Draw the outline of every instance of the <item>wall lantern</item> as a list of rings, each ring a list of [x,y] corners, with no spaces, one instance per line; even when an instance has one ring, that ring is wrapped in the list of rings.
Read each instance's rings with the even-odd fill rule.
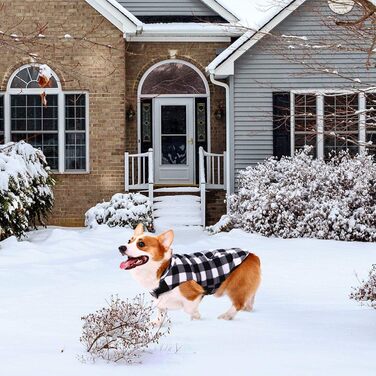
[[[132,105],[130,105],[127,110],[126,113],[127,120],[132,120],[135,116],[136,113],[135,112]]]
[[[224,117],[225,113],[225,112],[224,108],[222,104],[219,104],[217,110],[216,108],[214,115],[215,113],[215,117],[217,120],[221,120]]]

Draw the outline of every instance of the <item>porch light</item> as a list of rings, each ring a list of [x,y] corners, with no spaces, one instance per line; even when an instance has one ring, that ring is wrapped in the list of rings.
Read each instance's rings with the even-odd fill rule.
[[[222,104],[219,104],[218,108],[215,111],[215,117],[217,120],[221,120],[224,116],[225,112]]]
[[[127,120],[132,120],[134,118],[135,114],[135,112],[132,105],[130,105],[127,110],[126,113]]]

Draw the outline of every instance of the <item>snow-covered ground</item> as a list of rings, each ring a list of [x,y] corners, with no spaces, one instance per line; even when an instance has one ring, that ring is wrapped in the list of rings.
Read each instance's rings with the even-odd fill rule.
[[[261,257],[263,270],[263,282],[256,300],[256,310],[252,313],[241,312],[232,323],[215,319],[229,307],[228,299],[205,298],[201,306],[202,321],[190,321],[183,312],[174,312],[170,315],[173,322],[171,335],[165,338],[146,355],[142,365],[115,365],[102,362],[83,364],[76,359],[85,352],[79,341],[81,330],[81,316],[102,307],[111,294],[117,294],[122,298],[132,297],[143,291],[127,272],[119,269],[121,260],[117,247],[128,240],[131,231],[122,229],[110,229],[104,226],[92,230],[52,228],[31,233],[27,241],[17,242],[13,237],[0,243],[0,374],[6,376],[42,376],[153,375],[201,375],[210,373],[214,375],[277,375],[302,376],[309,375],[374,376],[376,372],[375,356],[376,352],[376,312],[348,300],[351,286],[358,284],[354,272],[365,278],[371,264],[376,262],[376,245],[302,239],[292,240],[270,239],[244,233],[240,230],[209,236],[201,231],[178,229],[174,250],[181,252],[190,252],[219,247],[242,247],[253,251]]]

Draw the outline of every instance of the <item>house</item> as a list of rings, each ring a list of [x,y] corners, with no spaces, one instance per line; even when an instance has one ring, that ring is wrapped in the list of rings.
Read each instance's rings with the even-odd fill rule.
[[[338,36],[322,23],[323,17],[356,17],[360,10],[348,0],[338,6],[327,0],[282,0],[264,9],[265,1],[250,1],[246,21],[221,0],[144,0],[47,0],[26,1],[13,0],[3,6],[3,38],[15,45],[0,56],[0,71],[2,75],[0,105],[0,143],[24,139],[43,150],[57,179],[55,207],[50,224],[74,226],[82,225],[85,211],[98,202],[109,199],[114,193],[128,191],[143,191],[152,197],[167,192],[174,194],[194,193],[199,195],[201,223],[214,223],[225,211],[225,195],[234,191],[237,171],[271,156],[290,153],[306,144],[313,144],[317,157],[323,157],[328,150],[347,147],[364,148],[365,141],[373,139],[373,133],[367,130],[364,109],[371,106],[367,101],[371,96],[358,88],[375,85],[376,75],[364,65],[365,52],[340,50],[334,54],[325,53],[325,47],[309,46],[310,54],[301,65],[301,44],[306,50],[310,40],[320,40],[330,32],[332,45]],[[343,108],[343,101],[351,103],[358,117],[349,132],[361,141],[360,146],[327,138],[324,115],[329,98],[337,98],[330,103],[334,112]],[[37,83],[39,63],[47,63],[53,70],[52,86],[46,89],[48,104],[45,108],[41,105]],[[333,67],[333,71],[308,71],[311,60]],[[281,127],[281,112],[289,115]],[[341,71],[346,71],[349,77],[342,77]]]

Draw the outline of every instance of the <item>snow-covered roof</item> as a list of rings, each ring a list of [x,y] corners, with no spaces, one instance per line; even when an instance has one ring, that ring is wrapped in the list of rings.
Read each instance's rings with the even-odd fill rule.
[[[260,40],[275,27],[307,0],[220,0],[223,1],[233,1],[233,6],[239,7],[239,13],[244,6],[244,11],[241,23],[247,30],[243,36],[237,40],[211,62],[206,69],[209,73],[214,74],[220,78],[225,77],[234,73],[234,62],[250,48]]]

